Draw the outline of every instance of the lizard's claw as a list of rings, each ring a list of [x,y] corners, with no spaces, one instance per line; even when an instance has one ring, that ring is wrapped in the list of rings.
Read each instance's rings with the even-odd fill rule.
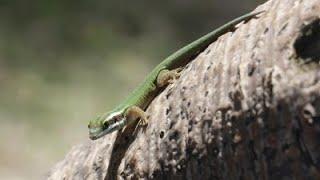
[[[138,131],[135,131],[139,128],[137,127],[141,127],[139,126],[143,127],[144,131],[145,129],[148,124],[148,120],[143,118],[140,118],[133,132],[134,132],[134,134]]]
[[[145,118],[140,118],[139,122],[138,123],[139,126],[144,126],[148,125],[148,120]]]

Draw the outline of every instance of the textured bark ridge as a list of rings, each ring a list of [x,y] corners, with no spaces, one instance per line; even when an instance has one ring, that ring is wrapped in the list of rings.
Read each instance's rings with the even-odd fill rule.
[[[320,0],[272,0],[259,7],[256,11],[265,10],[259,17],[239,26],[235,32],[223,35],[190,63],[183,71],[180,79],[165,89],[151,104],[147,110],[150,121],[147,128],[139,130],[137,134],[131,137],[132,129],[128,128],[124,132],[114,133],[96,141],[91,141],[75,147],[49,172],[48,179],[204,179],[320,179],[320,69],[319,65],[320,55]]]

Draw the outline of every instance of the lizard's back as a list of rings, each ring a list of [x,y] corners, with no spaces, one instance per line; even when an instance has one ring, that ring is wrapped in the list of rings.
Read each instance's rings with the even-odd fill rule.
[[[174,53],[168,57],[154,68],[149,74],[143,82],[134,90],[124,102],[117,107],[115,111],[125,109],[133,105],[139,106],[140,108],[145,109],[148,105],[159,92],[161,89],[156,86],[156,82],[158,75],[160,71],[166,69],[171,70],[186,65],[191,59],[197,55],[202,51],[210,44],[218,39],[222,35],[230,31],[234,30],[236,25],[242,21],[246,21],[254,17],[261,12],[247,14],[237,18],[220,27],[195,41],[182,48]]]

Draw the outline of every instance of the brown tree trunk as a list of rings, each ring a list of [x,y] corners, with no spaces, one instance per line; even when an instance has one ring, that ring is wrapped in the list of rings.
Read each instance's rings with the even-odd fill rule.
[[[316,179],[320,179],[320,73],[319,69],[320,51],[320,0],[271,0],[258,7],[256,11],[266,10],[259,17],[239,26],[238,30],[223,35],[190,63],[183,71],[180,79],[165,89],[151,104],[147,110],[150,120],[147,129],[140,129],[134,137],[131,129],[127,128],[124,132],[113,133],[97,141],[90,141],[75,147],[49,172],[48,179],[176,179]]]

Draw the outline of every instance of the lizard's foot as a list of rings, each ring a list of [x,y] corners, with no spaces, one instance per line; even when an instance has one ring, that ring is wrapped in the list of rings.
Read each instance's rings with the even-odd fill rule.
[[[126,113],[126,117],[132,121],[133,120],[139,119],[138,125],[145,126],[148,124],[148,120],[146,114],[140,107],[136,106],[132,106],[128,108]]]
[[[161,71],[160,72],[157,78],[157,86],[159,87],[163,87],[169,84],[172,84],[174,81],[175,80],[179,78],[181,74],[181,72],[183,68],[181,67],[171,70],[169,70],[165,69]]]

